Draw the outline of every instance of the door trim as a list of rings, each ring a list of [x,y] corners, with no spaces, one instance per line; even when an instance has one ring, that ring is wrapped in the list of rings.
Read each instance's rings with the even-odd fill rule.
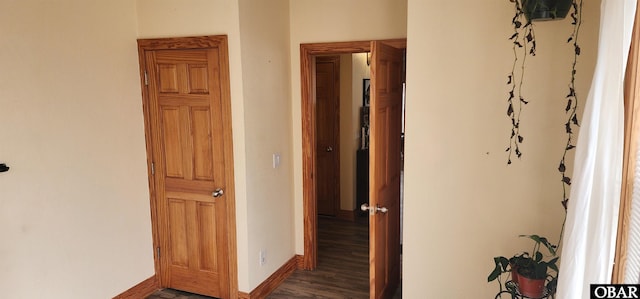
[[[150,203],[152,227],[153,248],[155,273],[158,278],[158,287],[166,287],[166,283],[162,281],[160,273],[160,260],[155,249],[160,246],[158,221],[156,208],[157,202],[152,165],[153,160],[152,141],[150,118],[150,100],[146,86],[145,55],[146,51],[174,49],[199,49],[217,47],[222,57],[227,58],[220,61],[220,79],[221,83],[220,90],[222,109],[222,123],[224,127],[224,160],[230,162],[225,168],[226,185],[225,196],[227,207],[227,226],[228,258],[229,263],[228,268],[229,293],[232,299],[238,298],[237,240],[236,235],[236,212],[233,154],[230,87],[228,43],[227,35],[217,35],[215,36],[183,37],[150,39],[138,39],[138,48],[140,75],[140,84],[141,84],[147,158],[148,181],[150,194]]]
[[[371,40],[364,41],[300,44],[301,88],[302,144],[303,172],[303,200],[304,246],[303,269],[312,270],[317,267],[317,220],[316,195],[316,183],[314,177],[316,161],[315,154],[316,139],[315,130],[315,92],[314,88],[315,76],[314,55],[320,55],[370,52],[371,48]],[[406,39],[383,40],[394,47],[405,49],[407,43]]]

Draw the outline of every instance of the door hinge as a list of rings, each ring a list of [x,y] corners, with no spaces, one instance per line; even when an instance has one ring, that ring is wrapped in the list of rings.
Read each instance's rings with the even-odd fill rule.
[[[155,175],[155,167],[154,162],[151,162],[151,174],[154,175]]]
[[[159,259],[160,259],[160,247],[156,247],[156,258]]]
[[[146,70],[144,72],[144,82],[145,86],[148,86],[148,74]]]

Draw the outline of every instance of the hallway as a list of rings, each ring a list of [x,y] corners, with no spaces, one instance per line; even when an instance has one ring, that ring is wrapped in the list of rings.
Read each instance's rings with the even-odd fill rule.
[[[356,223],[327,217],[318,217],[318,268],[313,271],[297,270],[277,289],[267,298],[274,299],[297,298],[369,298],[368,231],[367,218],[359,218]]]
[[[346,298],[361,299],[369,298],[369,273],[368,250],[368,227],[367,218],[358,218],[356,223],[328,217],[318,217],[318,268],[313,271],[297,270],[288,278],[271,294],[266,298],[273,299],[310,298],[329,298],[342,299]],[[212,299],[207,297],[169,290],[161,290],[151,295],[146,299]],[[401,290],[397,290],[394,299],[401,299]]]

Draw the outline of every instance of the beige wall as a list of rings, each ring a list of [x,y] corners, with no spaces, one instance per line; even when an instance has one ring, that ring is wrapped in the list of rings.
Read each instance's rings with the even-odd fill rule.
[[[406,30],[407,2],[394,0],[355,0],[351,1],[333,0],[318,1],[314,0],[297,0],[290,2],[291,82],[291,103],[293,147],[293,157],[295,212],[295,241],[297,254],[303,254],[304,250],[303,240],[302,175],[301,104],[300,65],[299,49],[301,43],[307,43],[399,38],[406,37]]]
[[[194,0],[184,1],[162,0],[138,0],[138,19],[139,37],[186,36],[216,34],[227,34],[229,39],[230,67],[236,189],[239,289],[248,293],[294,255],[291,141],[289,62],[289,36],[288,1],[282,0],[265,3],[245,0],[237,2],[220,0],[212,1]],[[259,265],[259,251],[267,252],[267,261],[265,265]],[[273,168],[273,154],[280,154],[280,166]]]
[[[344,54],[340,55],[340,146],[340,209],[344,211],[352,211],[356,208],[356,155],[357,151],[360,147],[360,111],[362,104],[362,79],[369,78],[369,67],[366,63],[367,53],[356,53],[352,54]]]
[[[340,55],[341,78],[340,89],[340,209],[346,211],[352,211],[356,208],[356,153],[360,146],[360,109],[362,105],[362,79],[369,77],[369,68],[366,62],[366,53],[358,53],[354,54],[344,54]]]
[[[362,79],[369,78],[369,67],[366,63],[367,53],[355,53],[353,54],[344,54],[340,55],[340,159],[340,209],[344,211],[352,211],[356,209],[356,181],[357,177],[356,168],[356,155],[357,151],[360,147],[360,111],[362,104]]]
[[[353,106],[354,99],[352,93],[352,67],[353,63],[351,54],[342,54],[340,57],[340,92],[339,103],[340,141],[340,204],[339,209],[349,211],[354,210],[355,188],[355,155],[357,148],[357,138],[354,134],[354,130],[358,131],[354,126],[354,120],[357,116],[355,113]]]
[[[537,24],[538,56],[532,59],[527,77],[530,102],[523,116],[524,157],[507,168],[504,150],[510,129],[505,106],[506,91],[505,78],[512,60],[509,41],[511,10],[508,3],[467,0],[453,2],[409,0],[405,1],[380,0],[270,1],[269,5],[253,1],[197,0],[122,0],[100,1],[61,0],[51,5],[45,1],[26,0],[0,2],[0,35],[4,44],[0,62],[0,108],[3,113],[0,129],[0,162],[11,166],[10,172],[0,174],[0,233],[7,240],[0,245],[0,287],[7,298],[43,298],[54,294],[69,298],[110,298],[154,274],[143,122],[135,38],[216,34],[227,34],[229,39],[238,236],[239,290],[249,292],[294,253],[303,253],[301,129],[299,43],[399,38],[408,35],[407,104],[403,293],[406,298],[422,298],[427,285],[433,298],[461,298],[473,294],[480,298],[491,298],[497,286],[485,282],[494,255],[510,255],[523,244],[516,236],[523,233],[541,233],[556,239],[563,213],[559,203],[561,187],[556,169],[564,136],[562,128],[571,49],[565,42],[570,29],[567,21]],[[585,99],[594,62],[598,20],[598,1],[586,2],[578,80],[580,98]],[[270,165],[273,152],[281,154],[281,165],[275,169]],[[267,250],[267,265],[258,264],[258,251]],[[458,280],[471,281],[461,288]]]
[[[0,59],[9,71],[4,72],[2,106],[5,111],[16,111],[2,118],[7,125],[0,128],[2,160],[12,167],[11,172],[2,174],[3,235],[15,241],[2,246],[1,283],[7,283],[11,298],[40,298],[43,294],[58,293],[81,298],[114,296],[154,274],[144,139],[137,57],[136,38],[227,34],[229,38],[237,207],[239,288],[243,291],[250,291],[294,254],[290,107],[288,1],[278,1],[264,7],[226,1],[115,1],[93,4],[68,0],[56,5],[43,5],[39,2],[26,1],[3,4],[2,34],[10,46]],[[258,251],[267,250],[267,262],[263,267],[258,264]],[[272,153],[281,154],[281,164],[276,170],[272,168]],[[67,286],[72,281],[81,285],[70,294]],[[242,29],[245,47],[240,46],[240,20],[244,21]],[[44,269],[68,269],[54,273]]]
[[[427,290],[430,298],[493,298],[498,288],[496,284],[487,284],[486,278],[493,266],[493,257],[499,255],[511,256],[517,251],[529,249],[529,244],[517,238],[519,234],[538,233],[557,240],[563,218],[561,182],[557,169],[563,148],[565,115],[564,110],[573,48],[565,42],[571,30],[568,20],[535,24],[539,55],[529,60],[525,89],[530,102],[523,113],[521,130],[526,139],[522,145],[523,157],[510,166],[505,165],[510,125],[506,112],[506,77],[512,62],[510,22],[512,11],[508,1],[431,1],[409,0],[408,27],[407,87],[403,295],[407,298],[423,298]],[[598,1],[584,1],[584,12],[586,16],[580,37],[583,53],[580,57],[578,79],[578,93],[582,101],[586,98],[594,65],[598,19]]]
[[[234,161],[236,206],[238,270],[238,283],[241,291],[250,291],[249,274],[249,263],[248,230],[247,185],[246,178],[247,168],[245,138],[245,118],[242,79],[241,50],[240,46],[239,3],[234,1],[216,0],[187,0],[183,1],[165,0],[137,0],[138,27],[138,38],[149,38],[224,34],[228,35],[231,88]]]
[[[249,274],[248,288],[240,288],[246,291],[252,290],[287,261],[294,256],[293,192],[292,163],[292,148],[290,98],[290,72],[288,0],[260,1],[240,0],[240,27],[244,100],[246,145],[247,211],[248,265],[247,270]],[[272,155],[275,153],[280,155],[281,165],[274,169],[272,165]],[[267,260],[264,266],[259,265],[259,252],[262,250],[266,251]]]
[[[0,1],[0,32],[2,48],[0,60],[3,69],[0,73],[0,163],[7,163],[12,169],[0,175],[0,279],[2,297],[19,299],[42,298],[111,298],[154,274],[143,121],[136,46],[136,3],[128,0],[96,1],[73,0],[45,1]]]

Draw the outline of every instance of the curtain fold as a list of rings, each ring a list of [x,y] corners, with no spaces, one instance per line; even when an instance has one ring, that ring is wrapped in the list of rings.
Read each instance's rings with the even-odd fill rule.
[[[587,99],[577,145],[574,163],[573,181],[562,247],[562,259],[559,274],[557,297],[561,299],[589,298],[589,285],[596,283],[610,283],[615,253],[615,249],[620,197],[624,132],[624,78],[636,7],[636,0],[601,0],[601,11],[599,41],[596,67]]]

